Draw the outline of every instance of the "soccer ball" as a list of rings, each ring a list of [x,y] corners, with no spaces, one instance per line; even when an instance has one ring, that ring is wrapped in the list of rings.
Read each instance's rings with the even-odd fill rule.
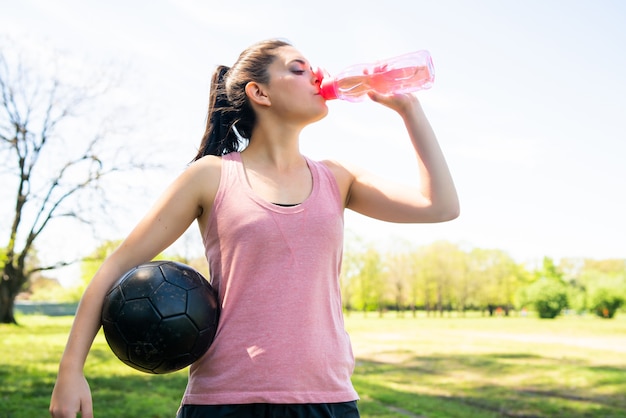
[[[157,374],[170,373],[186,367],[198,359],[206,352],[213,341],[216,332],[219,313],[217,294],[204,277],[194,269],[184,264],[171,261],[153,261],[133,268],[115,283],[105,298],[102,313],[102,324],[106,340],[115,355],[124,363],[142,372]]]

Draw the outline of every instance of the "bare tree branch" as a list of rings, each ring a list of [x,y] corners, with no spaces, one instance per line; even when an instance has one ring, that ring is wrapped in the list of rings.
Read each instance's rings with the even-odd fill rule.
[[[57,260],[51,263],[28,265],[29,256],[34,259],[35,245],[42,234],[58,219],[66,219],[95,227],[92,207],[106,207],[107,201],[102,181],[117,172],[148,169],[150,165],[128,152],[120,153],[113,139],[118,138],[115,124],[111,125],[99,104],[118,77],[98,80],[94,77],[82,84],[68,83],[58,74],[42,76],[17,55],[12,55],[13,61],[6,54],[0,39],[0,159],[5,160],[0,176],[12,180],[4,182],[6,186],[1,192],[1,206],[12,205],[12,224],[5,229],[0,225],[0,233],[8,233],[7,240],[0,244],[6,254],[0,264],[0,322],[14,322],[12,311],[14,298],[19,290],[33,273],[57,269],[77,262],[79,260]]]

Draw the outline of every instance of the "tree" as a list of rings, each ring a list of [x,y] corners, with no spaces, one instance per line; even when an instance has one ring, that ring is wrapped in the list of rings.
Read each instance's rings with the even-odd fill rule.
[[[591,269],[585,272],[585,281],[587,285],[589,300],[589,309],[599,317],[609,319],[614,317],[617,311],[626,301],[626,272],[604,272],[599,270]]]
[[[410,291],[409,283],[411,283],[414,273],[412,270],[413,265],[412,265],[410,253],[396,253],[387,255],[386,262],[388,269],[389,284],[393,302],[395,306],[398,316],[402,316],[407,303],[407,295]]]
[[[461,282],[466,270],[466,255],[461,251],[457,245],[446,241],[437,241],[421,249],[421,254],[422,264],[420,267],[423,272],[425,291],[425,306],[428,311],[431,307],[431,296],[435,297],[434,308],[438,311],[440,316],[443,316],[444,310],[451,311],[452,307],[458,299],[457,284]]]
[[[565,279],[568,283],[570,307],[580,313],[590,310],[603,318],[612,318],[616,312],[626,301],[626,259],[607,259],[599,260],[575,258],[561,260],[559,268],[565,272]]]
[[[68,226],[72,223],[95,225],[95,214],[101,213],[107,200],[104,180],[114,173],[134,169],[142,169],[147,166],[136,159],[127,148],[115,147],[115,136],[120,125],[103,116],[101,99],[113,90],[114,82],[109,76],[94,76],[88,81],[79,84],[65,77],[71,72],[69,67],[57,72],[48,70],[55,67],[54,62],[47,62],[45,67],[40,67],[25,58],[16,43],[9,40],[0,44],[0,158],[3,162],[0,174],[3,182],[1,213],[7,213],[10,225],[0,225],[0,233],[5,234],[3,257],[0,264],[0,323],[16,323],[13,311],[15,297],[35,273],[56,269],[73,263],[79,260],[61,260],[33,265],[28,263],[28,258],[34,253],[35,245],[52,224]],[[92,120],[97,112],[98,122]]]
[[[427,290],[425,285],[426,279],[426,275],[422,267],[422,254],[418,249],[410,253],[407,262],[409,263],[408,268],[409,273],[407,279],[407,295],[408,301],[413,317],[417,316],[418,303],[420,303],[419,297],[423,292],[423,307],[429,307],[428,301]]]
[[[435,308],[435,300],[437,288],[437,276],[433,271],[431,259],[432,253],[430,246],[422,246],[412,253],[412,267],[414,273],[410,282],[411,296],[411,303],[416,308],[421,303],[428,317]],[[416,314],[414,309],[413,315],[415,318]]]
[[[623,305],[625,300],[621,292],[609,285],[605,286],[598,286],[591,295],[591,308],[596,314],[598,316],[602,318],[613,318],[618,309]]]
[[[527,293],[529,301],[534,307],[540,318],[547,319],[551,319],[555,318],[560,314],[562,310],[568,306],[567,289],[563,283],[553,278],[542,277],[527,288]]]
[[[489,315],[493,316],[496,308],[500,308],[504,310],[505,315],[508,316],[511,308],[514,306],[514,299],[524,275],[521,267],[506,253],[500,250],[488,249],[473,249],[470,255],[470,274],[472,282],[480,282],[480,292],[475,292],[476,300],[481,307],[485,308],[489,311]]]
[[[362,308],[365,313],[376,308],[381,316],[384,308],[384,297],[386,293],[386,286],[383,261],[379,252],[371,245],[362,255],[362,266],[358,276],[359,284],[358,294],[362,305]]]
[[[104,260],[121,244],[122,240],[106,240],[100,244],[97,248],[81,260],[80,269],[81,274],[78,282],[71,288],[66,290],[66,299],[73,302],[77,302],[79,301],[92,278],[100,267]]]
[[[362,246],[362,241],[359,237],[351,236],[346,239],[344,246],[344,250],[340,278],[340,282],[343,307],[348,314],[354,309],[357,296],[357,290],[360,285],[359,280],[359,276],[363,265]]]
[[[548,319],[552,319],[558,316],[564,308],[569,307],[568,294],[568,289],[563,278],[563,272],[557,267],[552,259],[544,256],[542,269],[535,271],[536,280],[524,289],[523,294],[524,302],[532,304],[537,312],[540,318]]]

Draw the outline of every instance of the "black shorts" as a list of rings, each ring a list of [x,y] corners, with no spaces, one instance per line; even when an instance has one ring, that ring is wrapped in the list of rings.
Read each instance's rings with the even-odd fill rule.
[[[183,405],[178,412],[176,418],[271,418],[358,418],[360,417],[355,400],[350,402],[313,404],[268,404],[264,403],[250,404],[218,405]]]

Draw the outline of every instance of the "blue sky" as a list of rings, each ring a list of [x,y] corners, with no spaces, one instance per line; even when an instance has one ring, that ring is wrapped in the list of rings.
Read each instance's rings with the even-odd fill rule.
[[[58,49],[89,67],[105,61],[123,70],[129,100],[146,115],[146,120],[137,119],[136,139],[165,152],[169,170],[162,175],[162,184],[146,178],[146,190],[152,201],[192,157],[202,135],[211,73],[216,64],[232,64],[241,50],[255,41],[276,36],[288,39],[313,63],[334,73],[351,64],[372,61],[420,49],[430,50],[437,71],[434,88],[418,93],[448,159],[461,198],[462,214],[457,221],[434,225],[392,225],[347,214],[346,227],[367,240],[392,245],[406,242],[419,245],[442,239],[474,247],[503,249],[522,262],[548,257],[626,258],[626,135],[624,130],[626,86],[626,1],[534,0],[345,1],[290,2],[277,0],[255,1],[77,1],[0,1],[0,32],[25,41],[34,48]],[[376,104],[332,101],[328,118],[306,129],[302,137],[302,152],[319,159],[332,158],[349,161],[401,182],[409,182],[417,169],[399,117]],[[111,238],[123,237],[152,202],[148,198],[111,231]],[[68,245],[58,251],[73,251]]]

